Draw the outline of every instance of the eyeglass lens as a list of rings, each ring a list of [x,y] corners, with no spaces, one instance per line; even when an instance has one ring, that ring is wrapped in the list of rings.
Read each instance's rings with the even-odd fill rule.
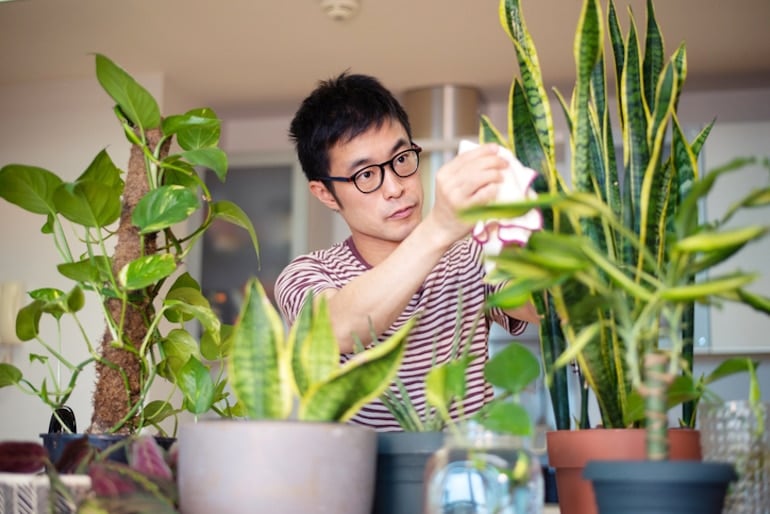
[[[411,175],[417,171],[419,164],[419,158],[418,151],[414,149],[409,149],[398,154],[388,162],[378,165],[372,165],[358,171],[353,178],[355,184],[360,191],[366,193],[372,192],[379,188],[384,180],[385,167],[390,166],[394,173],[400,177],[405,178]]]

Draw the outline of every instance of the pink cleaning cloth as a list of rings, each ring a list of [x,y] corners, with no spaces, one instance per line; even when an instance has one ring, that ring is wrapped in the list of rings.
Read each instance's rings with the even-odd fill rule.
[[[510,244],[525,246],[532,232],[542,229],[543,223],[542,215],[538,209],[533,208],[520,217],[507,219],[493,219],[477,222],[472,232],[472,236],[481,245],[485,255],[499,255],[502,248]],[[537,198],[537,194],[532,188],[532,184],[537,176],[537,172],[521,164],[507,148],[500,146],[498,154],[510,163],[509,167],[504,171],[504,178],[497,195],[496,200],[492,203],[503,204]],[[480,146],[470,141],[462,140],[459,145],[458,154]],[[494,264],[490,262],[487,266],[488,271],[494,268]]]

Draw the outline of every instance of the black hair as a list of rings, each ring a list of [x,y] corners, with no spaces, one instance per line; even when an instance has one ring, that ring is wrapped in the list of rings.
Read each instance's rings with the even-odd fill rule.
[[[328,150],[339,142],[347,142],[371,128],[379,128],[386,122],[392,120],[398,121],[405,129],[411,142],[411,130],[406,112],[391,92],[384,87],[376,78],[365,75],[344,73],[335,78],[320,82],[318,86],[302,103],[291,122],[289,136],[294,143],[300,163],[308,180],[329,176],[329,161]]]

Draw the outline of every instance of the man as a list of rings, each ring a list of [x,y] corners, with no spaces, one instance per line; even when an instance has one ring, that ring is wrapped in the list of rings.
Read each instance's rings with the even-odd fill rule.
[[[298,257],[282,272],[276,283],[276,298],[286,321],[293,324],[308,290],[326,297],[334,332],[338,339],[343,361],[350,358],[358,340],[366,346],[373,343],[372,334],[383,340],[411,318],[419,314],[419,322],[410,332],[405,357],[399,375],[419,412],[426,408],[423,381],[434,360],[439,364],[449,359],[456,326],[458,303],[462,298],[461,342],[466,342],[487,296],[499,287],[485,283],[480,246],[469,237],[472,226],[457,217],[462,209],[494,200],[508,162],[497,154],[497,145],[484,145],[455,157],[437,172],[434,205],[423,219],[423,192],[418,172],[420,148],[413,143],[407,115],[396,99],[374,77],[344,74],[322,83],[303,102],[291,123],[290,134],[313,196],[343,217],[352,234],[347,240],[324,250]],[[492,388],[483,381],[483,372],[491,321],[497,321],[513,335],[523,332],[527,322],[538,322],[534,308],[530,306],[510,312],[491,310],[477,326],[471,341],[471,353],[480,356],[468,367],[468,394],[462,406],[453,410],[455,415],[477,411],[492,394]],[[366,405],[352,421],[385,431],[401,428],[380,401]]]

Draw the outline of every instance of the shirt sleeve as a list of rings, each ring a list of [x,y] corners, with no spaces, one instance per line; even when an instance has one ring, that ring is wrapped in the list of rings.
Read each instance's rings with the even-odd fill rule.
[[[289,325],[293,324],[300,311],[310,291],[315,295],[326,289],[337,287],[334,283],[329,272],[323,262],[311,254],[298,257],[291,261],[289,265],[282,271],[275,283],[275,296],[278,307],[284,319]]]
[[[489,317],[495,322],[504,328],[509,334],[514,336],[519,335],[524,332],[528,324],[526,321],[520,320],[507,315],[501,308],[496,307],[490,310]],[[493,283],[485,282],[485,299],[503,289],[506,282]],[[486,274],[483,270],[483,258],[480,245],[472,240],[471,243],[474,253],[474,257],[478,262],[483,275],[486,279]]]

